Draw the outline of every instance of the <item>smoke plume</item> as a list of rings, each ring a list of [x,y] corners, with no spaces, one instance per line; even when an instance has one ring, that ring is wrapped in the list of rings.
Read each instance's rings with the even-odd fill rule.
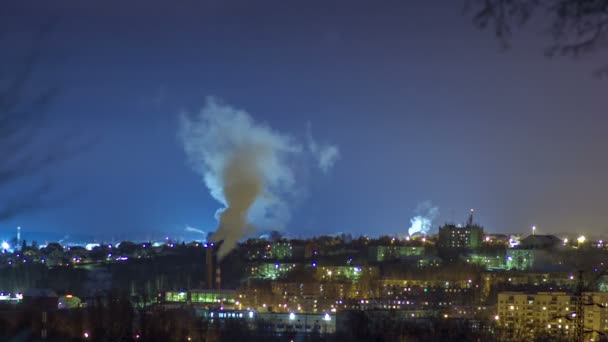
[[[318,143],[313,139],[312,132],[312,125],[309,123],[307,127],[307,140],[308,148],[313,157],[317,160],[319,168],[326,174],[333,166],[340,156],[338,148],[336,146],[325,143]]]
[[[426,201],[419,203],[415,211],[417,215],[409,220],[411,225],[407,232],[411,236],[417,234],[427,235],[430,230],[432,226],[433,221],[439,216],[439,208],[434,206],[431,201]]]
[[[198,233],[203,235],[207,234],[206,232],[200,229],[194,227],[188,226],[185,229],[185,231],[190,232]]]
[[[293,167],[294,163],[301,165],[300,161],[310,160],[310,155],[316,156],[314,151],[305,148],[292,136],[275,131],[266,125],[258,123],[245,111],[234,108],[210,97],[200,112],[193,115],[186,114],[182,115],[180,133],[185,151],[194,170],[202,175],[211,196],[223,205],[216,213],[218,228],[212,237],[213,241],[224,241],[218,252],[218,258],[223,258],[236,244],[239,240],[254,231],[254,226],[263,226],[267,229],[280,229],[290,219],[290,209],[288,203],[296,194],[296,173]],[[327,170],[332,166],[339,152],[335,146],[322,145],[335,150],[334,157],[315,158],[320,169]],[[309,142],[315,143],[309,135]]]

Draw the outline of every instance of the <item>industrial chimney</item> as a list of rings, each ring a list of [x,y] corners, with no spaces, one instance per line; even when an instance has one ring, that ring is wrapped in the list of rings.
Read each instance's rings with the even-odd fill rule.
[[[206,252],[206,270],[207,268],[206,276],[206,280],[207,288],[209,289],[213,289],[213,248],[211,244],[205,244]]]
[[[215,286],[217,290],[220,290],[221,288],[221,269],[218,262],[216,269]]]
[[[221,289],[221,271],[218,260],[217,255],[218,245],[214,243],[205,244],[206,252],[206,273],[207,289]]]

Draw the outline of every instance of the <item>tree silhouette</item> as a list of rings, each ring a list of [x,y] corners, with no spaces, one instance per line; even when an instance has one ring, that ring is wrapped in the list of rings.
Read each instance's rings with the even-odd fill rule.
[[[66,138],[60,137],[55,141],[43,141],[40,133],[46,125],[48,119],[46,113],[48,108],[58,94],[59,89],[55,87],[41,88],[33,79],[36,68],[40,63],[42,52],[41,43],[51,31],[51,25],[45,25],[39,30],[30,47],[24,53],[19,53],[18,62],[10,61],[8,57],[2,59],[0,65],[0,157],[0,215],[0,220],[10,218],[22,212],[49,205],[43,198],[50,190],[50,182],[46,180],[38,183],[29,182],[28,190],[16,191],[9,186],[22,179],[37,174],[56,162],[64,159],[73,153],[67,147]],[[7,37],[0,31],[0,42]]]
[[[608,47],[608,0],[467,0],[467,7],[473,14],[473,21],[476,26],[482,29],[492,29],[497,37],[504,46],[508,46],[514,30],[528,24],[536,17],[542,17],[548,19],[548,31],[553,41],[546,46],[545,54],[550,57],[558,55],[562,56],[579,57],[593,53]],[[597,76],[608,76],[608,64],[595,71]]]

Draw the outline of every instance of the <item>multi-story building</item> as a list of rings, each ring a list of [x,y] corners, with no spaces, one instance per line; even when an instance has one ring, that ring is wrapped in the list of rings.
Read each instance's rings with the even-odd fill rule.
[[[531,337],[542,333],[554,336],[573,336],[575,329],[575,316],[582,313],[576,313],[576,297],[565,292],[539,292],[534,294],[521,292],[503,292],[498,294],[498,302],[496,319],[498,326],[504,329],[510,336]],[[583,306],[585,341],[597,341],[600,335],[608,333],[608,294],[599,292],[585,292],[583,296]]]
[[[529,291],[537,292],[548,291],[569,291],[576,287],[576,280],[573,273],[565,272],[547,272],[512,271],[508,272],[492,272],[484,273],[481,278],[484,282],[484,286],[489,292],[490,288],[514,289],[518,290],[524,288]]]
[[[477,249],[481,244],[484,233],[483,227],[476,225],[469,225],[462,227],[450,224],[447,224],[439,228],[438,237],[438,246],[443,248],[466,249]]]
[[[401,264],[410,267],[414,267],[419,269],[439,267],[442,263],[442,259],[436,256],[432,255],[422,255],[418,256],[408,256],[400,258]]]
[[[506,268],[505,259],[504,255],[497,255],[498,253],[491,254],[487,253],[484,254],[472,253],[467,256],[462,258],[464,260],[469,263],[479,265],[489,270],[501,270]]]
[[[315,264],[314,269],[315,278],[321,281],[332,281],[357,282],[364,276],[375,277],[379,276],[379,271],[378,267],[372,266],[362,267],[364,266],[316,266]]]
[[[386,299],[398,300],[405,304],[419,305],[423,304],[427,307],[437,307],[475,303],[478,296],[481,291],[478,284],[471,279],[455,280],[431,280],[421,279],[417,280],[411,279],[384,279],[378,281],[379,294],[379,298]]]
[[[247,249],[247,256],[249,260],[262,260],[266,259],[273,260],[282,260],[291,259],[293,255],[292,253],[293,249],[292,244],[288,241],[278,241],[272,242],[260,241],[258,242],[251,242]]]
[[[285,275],[294,269],[301,264],[289,263],[267,262],[261,262],[257,263],[250,263],[247,268],[248,274],[250,278],[273,280],[277,279]]]
[[[531,269],[533,267],[535,258],[535,250],[531,249],[512,248],[507,250],[507,256],[506,265],[507,269],[513,269],[522,271]]]
[[[608,275],[603,275],[599,277],[597,281],[597,290],[601,292],[608,292]]]
[[[292,258],[292,250],[293,248],[290,242],[286,241],[278,241],[270,244],[270,249],[269,253],[271,258],[279,260],[290,259]]]
[[[368,255],[371,260],[379,262],[387,260],[395,260],[400,259],[404,257],[416,256],[420,256],[424,254],[425,248],[421,246],[402,246],[391,245],[387,246],[372,246],[368,248]]]
[[[237,298],[236,291],[230,290],[200,290],[194,289],[187,291],[168,291],[159,293],[158,298],[161,303],[166,306],[189,304],[202,307],[211,308],[235,308],[240,304]]]
[[[355,284],[335,282],[319,282],[299,283],[281,282],[277,281],[272,283],[272,291],[276,303],[273,307],[275,311],[289,311],[313,313],[322,312],[335,312],[338,303],[346,299],[360,299],[359,285]]]
[[[250,311],[225,311],[209,310],[207,311],[200,311],[199,314],[212,322],[215,320],[221,325],[224,321],[238,319],[247,323],[250,329],[255,329],[263,333],[275,334],[281,336],[291,336],[304,333],[309,334],[313,333],[320,334],[332,334],[336,332],[336,316],[332,313],[307,314],[295,312],[277,313],[269,313]]]

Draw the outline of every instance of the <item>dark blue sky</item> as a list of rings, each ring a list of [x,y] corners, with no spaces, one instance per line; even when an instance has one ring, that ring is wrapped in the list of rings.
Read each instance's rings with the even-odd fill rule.
[[[108,235],[154,230],[177,234],[188,225],[208,231],[215,228],[214,212],[219,207],[188,163],[177,135],[179,112],[201,108],[207,95],[215,95],[279,131],[303,137],[310,122],[317,138],[339,146],[341,157],[329,174],[311,173],[306,181],[308,195],[292,208],[293,217],[286,230],[293,235],[345,232],[356,234],[405,234],[418,203],[430,199],[442,212],[435,225],[454,219],[463,222],[469,208],[476,208],[477,220],[491,232],[522,232],[535,223],[539,232],[604,232],[607,227],[608,161],[605,150],[608,140],[606,81],[593,79],[590,73],[602,63],[600,58],[576,61],[544,58],[541,50],[550,42],[538,27],[515,36],[512,49],[503,52],[491,33],[475,30],[460,1],[178,1],[54,1],[9,1],[2,13],[5,47],[19,52],[36,28],[50,19],[58,24],[43,43],[43,58],[35,75],[35,84],[63,87],[50,112],[53,121],[40,136],[67,134],[78,140],[99,137],[93,147],[41,173],[52,178],[56,196],[66,198],[51,208],[24,213],[2,224],[5,231],[20,223],[25,231],[56,231]],[[9,189],[14,192],[28,187],[35,178]]]

